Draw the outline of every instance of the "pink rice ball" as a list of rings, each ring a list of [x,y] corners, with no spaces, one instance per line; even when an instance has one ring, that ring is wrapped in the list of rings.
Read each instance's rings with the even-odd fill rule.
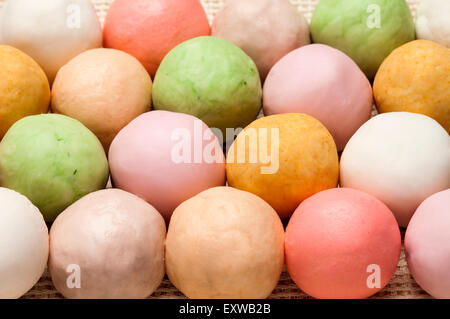
[[[409,223],[405,237],[405,249],[408,266],[414,278],[421,287],[435,298],[450,299],[450,240],[450,189],[447,190],[439,192],[427,198],[418,208]]]
[[[264,115],[271,115],[285,113],[304,113],[314,117],[327,127],[334,138],[339,152],[343,150],[348,141],[361,125],[370,119],[373,106],[373,99],[372,88],[366,76],[352,59],[339,50],[319,43],[305,46],[293,51],[281,59],[270,71],[265,82],[263,91]]]
[[[175,208],[184,201],[209,188],[225,185],[225,161],[222,146],[213,132],[204,122],[190,115],[164,111],[152,111],[139,116],[120,131],[113,141],[109,151],[109,159],[110,169],[114,186],[134,194],[144,199],[156,208],[168,222]]]
[[[394,274],[398,263],[401,250],[401,238],[399,228],[394,216],[387,206],[373,196],[357,190],[342,188],[337,188],[318,193],[304,201],[294,213],[286,229],[285,244],[285,251],[287,270],[298,287],[311,296],[322,299],[345,299],[366,298],[376,293],[386,285]]]

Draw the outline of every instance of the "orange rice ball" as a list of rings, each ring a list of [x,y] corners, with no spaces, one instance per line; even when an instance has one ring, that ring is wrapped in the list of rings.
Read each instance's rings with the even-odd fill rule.
[[[288,218],[302,201],[308,197],[323,190],[336,187],[338,182],[339,172],[338,153],[333,138],[327,129],[317,120],[309,115],[297,113],[288,113],[260,118],[252,123],[240,133],[228,152],[227,161],[227,172],[228,182],[230,186],[256,194],[265,200],[277,211],[281,218]]]
[[[392,112],[408,112],[424,114],[436,120],[450,133],[450,48],[427,40],[417,40],[408,43],[394,50],[386,59],[381,66],[375,78],[373,90],[379,113]]]
[[[50,90],[49,83],[45,74],[41,68],[31,57],[19,50],[10,46],[0,45],[0,141],[12,125],[23,117],[47,112],[49,107],[50,97]]]

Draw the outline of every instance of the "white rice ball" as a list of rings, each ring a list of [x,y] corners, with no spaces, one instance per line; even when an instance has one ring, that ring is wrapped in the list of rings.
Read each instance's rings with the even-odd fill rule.
[[[416,31],[418,39],[424,39],[436,42],[448,47],[450,47],[450,0],[422,0],[417,9]]]
[[[49,248],[49,243],[48,230],[42,215],[36,207],[24,196],[12,190],[4,188],[0,188],[0,272],[0,299],[9,298],[19,298],[32,288],[40,278],[45,269],[47,263]]]
[[[102,43],[102,34],[101,25],[93,5],[89,0],[8,0],[2,10],[1,24],[2,34],[2,42],[21,50],[29,55],[44,69],[51,83],[54,79],[58,70],[71,59],[80,53],[89,49],[101,47]]]
[[[418,206],[429,196],[450,187],[450,138],[445,129],[434,120],[424,115],[405,112],[394,112],[379,115],[366,122],[349,141],[341,157],[341,186],[362,190],[376,197],[386,204],[393,212],[400,226],[406,227]]]

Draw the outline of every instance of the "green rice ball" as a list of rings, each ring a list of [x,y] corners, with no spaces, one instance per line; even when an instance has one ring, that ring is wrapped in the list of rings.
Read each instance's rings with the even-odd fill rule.
[[[154,79],[153,96],[154,109],[190,114],[197,117],[204,121],[209,127],[221,129],[224,135],[226,128],[234,128],[245,127],[256,118],[261,108],[262,98],[262,90],[260,78],[256,65],[250,57],[235,45],[225,40],[214,37],[199,37],[187,41],[174,48],[163,60]]]
[[[107,159],[103,148],[97,137],[77,120],[62,115],[52,114],[44,114],[25,117],[14,124],[6,134],[0,144],[0,186],[12,189],[26,196],[34,205],[38,207],[47,222],[52,222],[64,209],[77,200],[87,194],[105,187],[109,176],[109,169]]]
[[[313,42],[325,44],[341,50],[353,59],[365,73],[369,79],[373,79],[379,67],[385,58],[396,48],[415,39],[415,26],[411,12],[405,0],[321,0],[314,11],[311,23],[311,31]]]

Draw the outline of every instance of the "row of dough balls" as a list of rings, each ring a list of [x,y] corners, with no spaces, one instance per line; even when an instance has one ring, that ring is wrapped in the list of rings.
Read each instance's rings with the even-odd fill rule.
[[[4,14],[0,16],[0,43],[9,44],[22,50],[36,60],[45,71],[51,83],[58,70],[71,59],[83,51],[102,46],[102,29],[94,8],[89,0],[65,0],[61,1],[45,0],[38,1],[28,0],[15,0],[5,2]],[[270,69],[282,56],[296,48],[309,42],[309,29],[306,21],[286,0],[228,0],[213,24],[213,35],[222,37],[240,46],[256,63],[264,79]],[[157,66],[167,52],[179,39],[171,37],[169,30],[160,31],[143,49],[135,48],[122,37],[115,28],[120,27],[120,22],[112,22],[124,14],[133,14],[132,9],[126,9],[127,1],[119,0],[110,18],[112,27],[106,26],[106,42],[135,56],[146,66],[153,77]],[[430,40],[450,47],[450,23],[447,15],[450,3],[444,0],[422,0],[417,10],[416,30],[418,38]],[[189,33],[181,36],[186,38],[209,34],[206,16],[198,12],[197,6],[188,1],[183,4],[178,1],[170,0],[165,5],[165,11],[182,12],[184,8],[194,15],[189,21],[199,21],[194,25],[187,25],[182,32]],[[80,19],[83,23],[78,26],[76,21],[71,21],[77,29],[67,27],[67,12],[75,2],[80,8]],[[137,36],[143,39],[151,39],[152,28],[160,25],[158,21],[146,21],[137,19],[136,24],[146,25],[145,32]],[[242,25],[255,20],[259,21],[258,28],[243,33]],[[173,15],[173,21],[166,21],[162,25],[177,24],[182,30],[182,20]],[[343,5],[351,4],[351,0],[344,0]],[[30,33],[45,36],[29,37]],[[37,11],[42,11],[42,15],[35,15]],[[39,18],[45,15],[46,19]],[[48,19],[49,13],[52,19]]]
[[[378,199],[360,191],[344,188],[323,191],[305,200],[296,210],[288,225],[285,233],[280,218],[272,207],[255,195],[229,187],[216,187],[203,192],[181,204],[174,212],[167,234],[163,218],[152,206],[134,195],[118,189],[109,189],[91,193],[70,206],[57,218],[48,235],[47,227],[38,209],[25,197],[9,189],[0,188],[2,248],[0,252],[0,298],[18,298],[28,291],[39,279],[48,263],[54,285],[65,297],[73,298],[146,298],[159,287],[166,271],[172,283],[189,298],[267,298],[277,284],[285,262],[292,278],[302,290],[316,298],[366,298],[381,290],[389,281],[394,273],[400,256],[401,238],[397,223],[390,210]],[[450,297],[450,283],[447,275],[448,265],[442,260],[448,251],[448,237],[450,189],[429,197],[418,208],[407,230],[405,243],[408,265],[419,284],[435,297],[446,298]]]

